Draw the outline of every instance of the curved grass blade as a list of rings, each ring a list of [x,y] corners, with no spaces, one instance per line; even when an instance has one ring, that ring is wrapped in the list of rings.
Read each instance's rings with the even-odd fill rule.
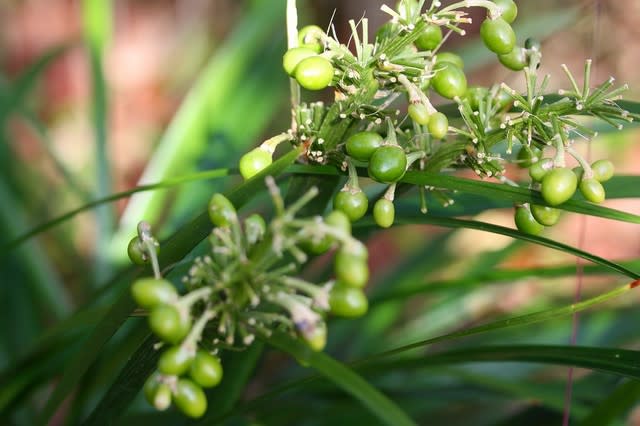
[[[111,191],[112,182],[108,154],[108,97],[103,65],[105,49],[112,33],[113,19],[112,3],[107,0],[83,0],[81,4],[84,43],[88,52],[88,61],[91,73],[92,96],[91,115],[93,127],[95,147],[95,195],[99,198],[105,198]],[[105,281],[111,271],[112,267],[106,256],[110,236],[113,231],[115,223],[115,212],[110,205],[99,205],[95,210],[97,225],[97,231],[95,239],[94,286],[98,283]]]
[[[640,398],[640,381],[633,380],[624,383],[619,386],[597,405],[593,409],[580,424],[582,426],[600,426],[612,424],[615,420],[619,418],[635,406]]]
[[[12,249],[33,237],[54,227],[68,220],[81,213],[89,210],[103,204],[113,202],[131,195],[138,192],[148,191],[161,189],[199,180],[214,179],[230,176],[234,171],[227,169],[216,169],[179,177],[152,184],[138,186],[129,190],[116,193],[93,201],[70,211],[42,224],[37,226],[24,234],[16,238],[3,247],[0,253],[4,253]]]
[[[77,180],[56,153],[53,146],[53,142],[46,127],[35,114],[25,108],[19,108],[20,114],[28,125],[34,130],[37,135],[42,148],[50,159],[54,167],[63,178],[67,186],[84,202],[89,202],[91,199],[89,192],[82,183]]]
[[[372,356],[369,360],[393,355],[440,342],[501,329],[532,324],[542,322],[561,317],[571,315],[619,296],[627,292],[640,285],[640,279],[618,288],[589,299],[563,307],[550,309],[520,316],[509,318],[435,337],[417,342],[397,348]],[[366,363],[369,361],[365,359],[361,363]]]
[[[130,296],[128,286],[124,287],[118,291],[116,300],[110,309],[104,316],[75,356],[69,361],[60,381],[47,402],[41,414],[40,423],[45,424],[51,417],[66,397],[81,379],[83,375],[99,355],[102,348],[121,326],[136,306]],[[209,219],[207,210],[178,231],[168,240],[162,243],[163,248],[160,254],[160,262],[163,266],[173,264],[188,254],[190,250],[194,247],[210,233],[212,226]],[[290,151],[254,177],[238,187],[226,196],[239,208],[245,204],[248,200],[264,187],[263,181],[265,176],[270,175],[276,176],[282,173],[299,155],[302,148],[297,148]],[[130,282],[141,269],[136,269],[129,275],[124,277],[123,281]]]
[[[437,280],[414,283],[411,287],[395,288],[369,298],[372,303],[378,303],[398,299],[403,299],[426,292],[436,292],[442,290],[449,290],[453,288],[464,289],[472,288],[485,283],[490,283],[491,285],[507,283],[531,277],[548,278],[559,278],[576,274],[576,264],[561,266],[514,269],[497,269],[475,276],[446,280]],[[586,276],[611,274],[611,270],[600,265],[583,265],[583,273]],[[640,259],[619,263],[627,269],[640,271]]]
[[[17,80],[10,85],[6,96],[0,92],[0,117],[3,118],[12,112],[17,106],[22,106],[25,98],[30,91],[35,85],[37,80],[48,67],[56,60],[66,53],[74,44],[65,44],[60,46],[50,49],[41,56],[20,75]]]
[[[488,362],[507,361],[545,363],[556,365],[565,365],[586,368],[636,379],[640,379],[640,351],[610,348],[542,345],[516,345],[508,346],[469,347],[435,354],[386,360],[368,364],[363,370],[390,371],[401,369],[411,370],[428,366],[475,362]]]
[[[398,426],[415,424],[399,407],[352,370],[336,360],[321,352],[313,352],[303,344],[282,334],[273,334],[270,338],[264,338],[266,342],[278,349],[290,354],[298,359],[303,360],[336,385],[357,399],[383,422],[390,425]]]
[[[441,217],[430,215],[424,215],[415,217],[400,217],[396,219],[396,224],[429,224],[451,228],[466,228],[489,232],[508,236],[565,252],[572,255],[588,260],[592,262],[606,267],[621,274],[634,279],[640,278],[639,274],[619,264],[559,242],[547,238],[526,234],[514,229],[500,226],[478,221]],[[375,226],[370,218],[357,222],[357,226]]]
[[[59,406],[80,380],[98,356],[102,348],[121,326],[135,308],[135,304],[130,296],[128,286],[125,286],[118,292],[118,296],[112,307],[98,324],[87,340],[76,354],[69,361],[66,369],[52,394],[49,398],[40,415],[39,424],[47,424]]]
[[[39,244],[33,242],[14,253],[15,262],[25,271],[24,280],[21,284],[27,287],[31,299],[39,312],[49,315],[55,319],[60,319],[70,314],[72,303],[71,298],[61,279]],[[22,232],[28,226],[25,220],[26,215],[22,210],[20,203],[15,198],[10,188],[5,181],[0,181],[0,219],[2,223],[1,228],[4,238],[14,238],[18,232]],[[11,287],[19,283],[12,283],[10,279],[5,278],[3,285],[10,286],[6,289],[11,292]]]
[[[100,425],[114,424],[123,413],[139,391],[148,377],[155,370],[160,351],[154,349],[154,345],[158,340],[147,333],[147,337],[142,341],[127,363],[121,371],[113,384],[108,390],[89,417],[82,424],[95,426]],[[148,329],[146,322],[141,322],[136,328],[146,330]]]

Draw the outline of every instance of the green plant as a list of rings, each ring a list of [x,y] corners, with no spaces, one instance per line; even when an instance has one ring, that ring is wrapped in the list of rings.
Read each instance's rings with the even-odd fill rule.
[[[617,344],[634,340],[633,313],[622,304],[595,315],[589,330],[600,330],[606,325],[619,331],[594,343],[602,348],[503,343],[533,338],[543,342],[554,339],[557,320],[627,293],[638,286],[638,260],[618,263],[539,235],[559,221],[562,210],[639,224],[639,216],[594,204],[609,198],[637,197],[638,176],[613,176],[613,163],[607,160],[588,161],[575,150],[575,139],[594,137],[593,122],[617,125],[637,118],[638,104],[620,102],[612,80],[590,87],[591,62],[585,64],[583,88],[565,67],[571,88],[557,96],[547,94],[548,77],[540,78],[537,69],[542,57],[539,43],[530,39],[518,48],[510,31],[518,10],[512,1],[468,0],[443,7],[437,2],[402,0],[395,9],[383,7],[390,21],[371,38],[366,19],[350,22],[353,51],[317,25],[296,31],[295,1],[288,1],[288,48],[281,63],[291,79],[291,127],[243,154],[237,163],[245,183],[230,185],[226,191],[205,187],[200,215],[165,239],[162,224],[141,222],[126,251],[134,265],[61,325],[47,333],[14,369],[3,373],[0,407],[5,410],[19,404],[23,394],[36,394],[40,380],[57,383],[36,420],[46,423],[75,388],[69,422],[96,424],[123,421],[173,423],[186,421],[172,413],[158,414],[139,404],[126,411],[140,389],[153,408],[162,412],[175,405],[185,416],[209,423],[260,421],[266,424],[303,424],[321,412],[326,425],[349,421],[400,425],[452,417],[446,407],[475,396],[475,386],[489,396],[477,414],[478,423],[512,401],[534,400],[556,417],[562,412],[563,377],[538,384],[528,370],[501,363],[500,370],[461,368],[460,362],[511,361],[579,366],[637,380],[636,351],[616,349]],[[547,279],[574,274],[573,264],[525,268],[495,267],[523,246],[515,242],[471,258],[444,249],[452,233],[403,235],[397,245],[386,239],[384,256],[370,258],[365,241],[379,227],[394,232],[394,225],[421,224],[481,230],[552,248],[595,263],[584,267],[585,275],[619,274],[627,284],[557,309],[557,293],[540,290],[533,296],[537,312],[494,320],[492,315],[509,295],[505,286],[535,275]],[[470,7],[485,8],[487,15],[480,38],[507,68],[520,72],[527,87],[523,94],[498,81],[490,87],[468,87],[461,57],[440,50],[447,42],[442,30],[464,33]],[[619,394],[640,395],[636,382],[617,383],[591,376],[584,379],[573,409],[578,419],[605,423],[608,417],[590,405],[621,411]],[[513,208],[515,229],[464,218],[496,208]],[[134,189],[141,192],[234,173],[224,168]],[[303,101],[299,86],[312,90],[332,89],[336,102]],[[263,355],[265,346],[287,353],[301,365],[315,369],[311,376],[276,356]],[[242,394],[251,377],[269,390],[262,395]],[[392,265],[386,275],[369,269],[386,257]],[[516,326],[538,325],[536,336],[522,336]],[[427,404],[424,395],[438,394],[443,387],[454,392]],[[449,279],[444,268],[455,258],[462,260]],[[443,345],[437,352],[411,352],[437,342]],[[335,386],[362,403],[362,408],[334,391]],[[524,182],[513,164],[525,168],[532,181]],[[500,421],[517,423],[513,414],[499,412]],[[471,171],[478,179],[453,176],[454,171]],[[436,105],[436,93],[454,102]],[[581,165],[573,172],[566,163],[573,158]],[[615,388],[616,401],[601,395]],[[588,202],[573,196],[578,187]],[[342,322],[333,317],[359,318]],[[273,203],[262,202],[267,192]],[[262,12],[275,7],[268,1]],[[284,394],[291,387],[301,392]]]

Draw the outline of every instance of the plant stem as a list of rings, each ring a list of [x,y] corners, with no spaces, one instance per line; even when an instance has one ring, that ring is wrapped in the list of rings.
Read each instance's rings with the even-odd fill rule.
[[[298,46],[298,32],[297,28],[298,18],[296,3],[296,0],[287,0],[286,18],[287,34],[287,43],[288,49],[294,48]],[[296,111],[300,103],[300,86],[294,78],[290,78],[290,90],[291,112],[291,129],[294,134],[297,132]]]

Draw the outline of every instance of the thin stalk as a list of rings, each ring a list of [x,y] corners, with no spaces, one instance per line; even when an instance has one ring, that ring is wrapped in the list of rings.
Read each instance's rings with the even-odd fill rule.
[[[298,17],[296,4],[296,0],[287,0],[286,18],[287,36],[287,43],[288,49],[294,48],[298,46],[298,29],[297,31]],[[297,132],[296,111],[300,103],[300,87],[294,78],[290,78],[290,90],[291,112],[291,129],[294,134]]]

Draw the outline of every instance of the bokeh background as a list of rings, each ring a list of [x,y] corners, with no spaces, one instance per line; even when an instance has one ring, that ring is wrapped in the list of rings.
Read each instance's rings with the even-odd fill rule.
[[[28,230],[99,197],[133,188],[141,181],[156,182],[214,168],[234,167],[241,153],[288,126],[288,81],[279,64],[285,49],[283,0],[115,0],[112,4],[112,24],[104,45],[100,45],[102,78],[97,80],[89,40],[104,16],[83,17],[81,2],[74,0],[0,0],[0,242],[8,243]],[[123,197],[100,209],[87,211],[19,246],[1,259],[0,311],[2,340],[0,367],[5,368],[51,325],[91,299],[124,262],[123,241],[130,239],[136,221],[144,217],[158,224],[160,236],[166,236],[202,208],[212,190],[237,184],[236,177],[217,182],[202,181],[131,198]],[[625,98],[640,100],[640,1],[519,0],[520,14],[515,26],[520,42],[532,35],[542,40],[543,72],[552,74],[550,92],[568,86],[559,64],[565,64],[579,76],[586,57],[594,60],[593,84],[612,76],[631,87]],[[437,240],[452,257],[434,271],[421,271],[424,282],[457,278],[461,268],[495,253],[495,266],[513,268],[576,264],[571,256],[484,233],[465,230],[452,233],[425,226],[377,233],[369,240],[374,275],[387,276],[415,248]],[[487,287],[458,298],[460,318],[446,312],[422,314],[438,307],[439,297],[414,301],[402,322],[385,335],[385,345],[403,344],[465,322],[470,323],[499,314],[571,299],[577,282],[575,274],[557,280],[524,279],[510,286]],[[612,260],[628,260],[640,256],[640,234],[637,225],[568,215],[547,235]],[[479,42],[477,33],[484,11],[474,11],[465,37],[452,36],[450,47],[464,58],[471,85],[489,85],[501,81],[522,89],[522,75],[504,69]],[[314,23],[326,28],[332,22],[342,40],[348,39],[348,20],[366,16],[374,29],[385,20],[380,1],[365,0],[299,1],[301,24]],[[580,150],[592,159],[610,157],[621,174],[640,174],[640,134],[633,124],[621,132],[604,129],[591,146],[580,144]],[[513,227],[512,211],[503,208],[482,213],[477,219]],[[615,278],[585,278],[584,295],[595,294],[611,286]],[[539,338],[566,342],[571,330],[567,320]],[[640,206],[638,199],[606,201],[607,206],[638,214]],[[268,374],[263,372],[248,391],[256,393],[269,385]],[[370,340],[346,350],[350,357],[366,353]],[[582,341],[597,343],[598,333],[587,327]],[[640,424],[640,411],[628,415],[628,424]],[[561,382],[565,370],[549,372]]]

